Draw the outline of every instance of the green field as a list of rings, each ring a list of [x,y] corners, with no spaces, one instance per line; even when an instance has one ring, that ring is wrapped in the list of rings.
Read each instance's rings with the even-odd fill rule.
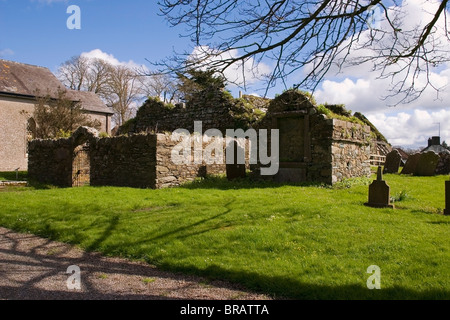
[[[337,187],[280,185],[247,181],[229,182],[222,178],[211,178],[179,188],[159,190],[150,190],[108,187],[88,187],[68,189],[9,188],[0,192],[0,225],[22,232],[27,232],[77,245],[85,249],[111,255],[146,261],[162,269],[193,274],[240,283],[249,289],[268,294],[276,298],[313,299],[450,299],[450,217],[442,215],[444,207],[444,182],[449,176],[421,177],[385,175],[385,179],[391,187],[391,195],[396,198],[395,209],[374,209],[363,205],[367,200],[368,182],[360,179],[344,183]],[[377,265],[381,270],[381,290],[368,290],[366,283],[368,278],[367,267]]]

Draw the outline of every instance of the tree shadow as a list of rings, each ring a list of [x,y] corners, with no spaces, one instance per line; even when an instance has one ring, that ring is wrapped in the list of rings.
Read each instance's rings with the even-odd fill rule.
[[[145,263],[128,261],[123,259],[102,257],[99,253],[82,251],[63,243],[59,243],[27,234],[19,234],[6,229],[0,228],[0,269],[2,273],[0,280],[0,299],[19,300],[145,300],[205,299],[205,290],[202,284],[208,281],[204,278],[184,275],[163,271]],[[71,274],[67,273],[67,268],[72,265],[78,265],[81,270],[81,290],[71,290],[67,288],[67,280]],[[212,283],[214,293],[225,291],[225,300],[242,291],[242,286],[233,286],[228,283],[218,281]],[[114,219],[99,241],[105,237],[114,225]],[[151,284],[153,280],[160,282],[152,288]],[[256,300],[256,294],[247,294]],[[152,280],[147,284],[144,279]],[[120,283],[119,289],[115,286]]]
[[[194,181],[183,184],[179,188],[195,190],[196,189],[209,189],[226,190],[251,189],[280,188],[286,186],[313,187],[321,187],[325,188],[330,186],[323,183],[315,182],[299,182],[295,183],[291,182],[277,182],[270,179],[271,178],[265,179],[251,176],[243,178],[237,178],[229,181],[226,176],[207,176],[204,178],[198,179]]]
[[[383,288],[381,283],[381,289],[368,289],[366,285],[366,279],[360,284],[336,285],[331,285],[308,283],[286,277],[261,275],[255,272],[241,271],[237,272],[215,265],[201,270],[196,270],[191,267],[185,269],[177,268],[177,271],[193,273],[192,272],[200,273],[205,276],[214,279],[219,275],[225,279],[243,284],[245,286],[257,292],[265,292],[271,296],[283,299],[310,300],[448,300],[450,297],[450,288],[442,289],[435,289],[424,291],[417,291],[399,286],[395,286],[390,288]]]
[[[229,227],[231,223],[226,221],[218,222],[213,226],[205,225],[217,219],[226,215],[232,211],[230,205],[235,201],[231,200],[224,205],[225,210],[217,214],[197,221],[192,223],[186,224],[172,230],[165,232],[161,233],[157,233],[151,236],[141,240],[132,242],[109,246],[110,250],[114,251],[117,249],[122,249],[125,247],[136,247],[143,244],[152,242],[162,240],[168,241],[174,239],[181,240],[225,227]]]

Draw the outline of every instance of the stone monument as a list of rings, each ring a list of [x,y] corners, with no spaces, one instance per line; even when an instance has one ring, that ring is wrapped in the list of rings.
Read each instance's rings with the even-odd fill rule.
[[[382,177],[382,169],[379,165],[377,173],[377,180],[374,180],[369,187],[369,191],[368,202],[364,205],[377,208],[395,208],[390,202],[390,188],[387,184]]]
[[[444,210],[444,215],[450,215],[450,180],[445,182],[445,200],[446,208]]]
[[[414,154],[409,156],[409,157],[405,164],[401,173],[402,174],[414,174],[415,171],[421,155],[420,153],[416,153]]]
[[[439,155],[432,151],[429,151],[425,153],[422,153],[418,161],[414,174],[416,176],[433,176],[435,175],[437,166],[440,158]]]
[[[400,164],[402,159],[401,155],[398,150],[394,149],[386,155],[386,159],[383,173],[398,173],[399,167],[400,169]]]

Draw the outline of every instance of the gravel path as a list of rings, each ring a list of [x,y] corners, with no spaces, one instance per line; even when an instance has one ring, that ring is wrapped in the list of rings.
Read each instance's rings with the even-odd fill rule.
[[[144,299],[149,300],[199,299],[230,300],[236,299],[243,300],[270,300],[268,296],[246,292],[238,287],[219,281],[209,282],[202,278],[177,274],[161,271],[150,265],[143,263],[132,262],[125,259],[104,257],[99,254],[85,252],[69,245],[51,241],[28,234],[20,234],[4,228],[0,228],[0,299],[17,300],[37,299],[42,300],[54,299],[61,300],[77,299],[94,300],[125,300],[129,299],[138,300]],[[80,267],[81,283],[81,290],[68,290],[67,281],[71,275],[67,273],[67,268],[73,265]]]

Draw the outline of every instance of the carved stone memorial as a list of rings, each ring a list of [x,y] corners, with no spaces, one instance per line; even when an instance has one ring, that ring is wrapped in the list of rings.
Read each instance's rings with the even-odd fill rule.
[[[404,166],[402,171],[401,174],[413,174],[415,171],[419,160],[421,155],[420,153],[416,153],[414,154],[409,156],[408,160],[406,162],[405,166]]]
[[[428,151],[430,152],[422,153],[421,155],[418,162],[415,170],[414,175],[419,176],[434,176],[436,171],[437,166],[440,158],[439,155],[432,151]]]
[[[446,181],[445,184],[445,200],[446,208],[444,210],[444,215],[450,215],[450,181]]]
[[[396,151],[395,149],[393,150],[387,154],[383,173],[398,173],[398,172],[402,158],[400,154],[397,149]]]
[[[382,169],[379,165],[377,173],[377,180],[374,180],[369,187],[369,191],[368,202],[364,205],[377,208],[395,208],[390,202],[390,188],[387,184],[382,177]]]

